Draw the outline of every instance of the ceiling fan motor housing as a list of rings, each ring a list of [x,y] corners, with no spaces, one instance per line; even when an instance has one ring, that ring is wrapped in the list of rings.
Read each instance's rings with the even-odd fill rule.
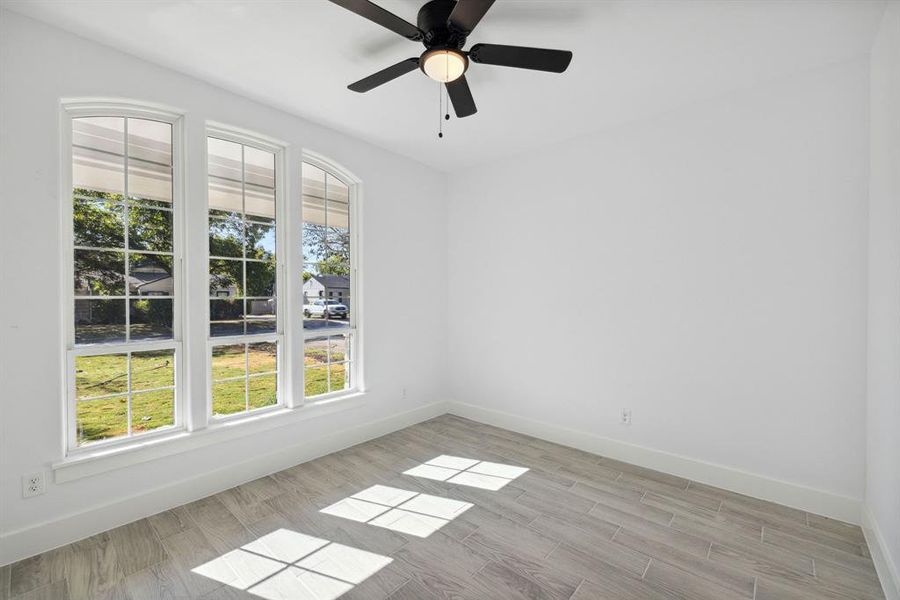
[[[429,49],[460,49],[464,46],[468,32],[457,31],[448,26],[448,19],[456,4],[456,0],[431,0],[420,8],[417,18],[417,26],[424,34],[423,44]]]

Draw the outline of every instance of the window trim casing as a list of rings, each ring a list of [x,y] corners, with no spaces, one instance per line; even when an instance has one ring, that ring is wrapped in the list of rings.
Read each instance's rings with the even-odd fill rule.
[[[208,194],[209,171],[208,138],[212,137],[271,152],[275,155],[275,186],[276,286],[275,290],[276,306],[276,333],[253,334],[214,337],[210,335],[209,259],[209,243],[205,244],[203,259],[206,276],[204,283],[205,294],[202,312],[206,326],[205,346],[206,350],[206,394],[203,402],[205,421],[200,428],[238,421],[266,413],[294,407],[285,391],[290,378],[285,372],[285,365],[289,365],[289,354],[285,341],[285,329],[290,325],[285,315],[289,302],[286,297],[286,246],[292,242],[286,237],[288,215],[286,187],[287,151],[289,144],[271,137],[245,129],[207,120],[203,141],[203,180],[207,189],[204,205],[206,217],[206,230],[203,235],[208,236],[209,199]],[[214,415],[213,410],[212,389],[213,385],[211,353],[213,346],[270,340],[274,337],[279,348],[276,362],[277,376],[276,404],[260,408],[224,415]]]
[[[298,216],[299,243],[296,251],[298,255],[296,259],[302,272],[304,265],[302,253],[303,242],[302,191],[302,164],[308,163],[341,179],[348,187],[350,210],[349,218],[351,246],[350,321],[348,327],[334,330],[308,331],[304,328],[302,312],[302,279],[301,277],[299,301],[300,305],[298,330],[299,366],[301,383],[299,392],[301,405],[314,405],[357,394],[366,392],[364,369],[364,334],[363,259],[361,249],[363,238],[362,216],[363,198],[362,180],[340,163],[324,155],[303,147],[299,164],[301,181],[297,196],[300,201]],[[305,395],[305,370],[304,365],[305,339],[346,332],[350,335],[351,350],[350,375],[352,384],[350,388],[319,395],[307,399]]]
[[[60,225],[60,308],[62,321],[61,336],[61,364],[64,370],[62,380],[62,452],[64,457],[73,457],[111,448],[124,447],[151,439],[185,431],[186,397],[184,391],[184,347],[182,338],[186,313],[184,275],[184,260],[186,144],[183,110],[163,105],[116,98],[63,98],[60,103],[60,175],[59,179]],[[75,296],[72,281],[74,270],[74,237],[72,196],[73,118],[106,116],[154,120],[169,123],[172,129],[173,286],[173,336],[171,340],[75,345],[74,316]],[[134,436],[121,437],[102,440],[82,446],[77,446],[76,399],[74,368],[75,357],[108,353],[131,352],[162,348],[174,348],[175,355],[174,408],[174,422],[172,426]]]

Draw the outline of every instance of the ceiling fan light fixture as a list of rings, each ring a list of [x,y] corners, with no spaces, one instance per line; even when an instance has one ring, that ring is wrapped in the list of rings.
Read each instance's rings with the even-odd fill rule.
[[[419,61],[421,70],[430,78],[441,83],[446,83],[454,81],[463,75],[467,69],[468,65],[468,60],[464,53],[453,49],[431,49],[422,54]]]

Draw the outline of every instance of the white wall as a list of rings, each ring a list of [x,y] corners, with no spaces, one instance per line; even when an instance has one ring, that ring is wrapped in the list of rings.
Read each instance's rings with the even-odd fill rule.
[[[0,94],[0,153],[2,157],[2,229],[0,247],[2,292],[0,364],[0,546],[7,557],[44,548],[17,549],[35,525],[73,515],[268,454],[442,400],[445,338],[446,245],[444,200],[445,176],[415,162],[151,64],[3,10],[0,14],[0,66],[4,84]],[[366,378],[369,392],[362,407],[170,457],[60,485],[49,484],[46,495],[23,501],[20,477],[62,459],[59,274],[59,98],[80,96],[125,97],[179,107],[187,111],[188,155],[200,158],[205,120],[221,122],[285,140],[299,169],[299,148],[308,148],[340,162],[363,180],[366,210],[363,216]],[[223,488],[240,482],[230,479],[260,476],[268,463],[263,461],[218,473]],[[84,519],[85,526],[102,530],[129,516],[126,505]],[[78,529],[78,519],[68,519],[68,530],[54,537],[55,524],[39,529],[49,537],[39,543],[63,543],[59,536],[92,533]],[[135,501],[136,511],[182,500],[171,490],[147,502]],[[397,298],[419,296],[428,289],[427,300],[406,305],[401,320],[394,309]],[[202,240],[189,240],[188,247],[202,245]],[[202,192],[190,202],[206,202]],[[406,399],[400,399],[403,386],[409,391]]]
[[[900,4],[891,2],[886,12],[871,52],[870,149],[869,262],[868,377],[866,508],[869,527],[876,531],[869,541],[882,546],[884,562],[877,565],[883,581],[888,577],[893,578],[894,598],[900,598]]]
[[[868,64],[864,56],[855,61],[824,68],[673,112],[655,119],[571,141],[453,176],[448,199],[450,395],[454,400],[546,424],[653,449],[819,490],[843,503],[845,518],[857,518],[864,474]],[[634,411],[631,427],[617,423],[623,406]],[[791,487],[782,501],[798,504]]]

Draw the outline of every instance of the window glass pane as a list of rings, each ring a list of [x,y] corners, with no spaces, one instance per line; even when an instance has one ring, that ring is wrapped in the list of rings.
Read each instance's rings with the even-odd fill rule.
[[[175,393],[173,389],[167,389],[133,394],[131,398],[132,432],[136,434],[174,425],[174,401]]]
[[[85,299],[75,301],[74,315],[75,327],[75,344],[125,342],[125,300],[101,300]]]
[[[304,226],[325,226],[325,199],[322,197],[313,196],[304,193],[302,200],[302,206]]]
[[[76,197],[73,208],[73,222],[74,242],[76,246],[84,246],[101,248],[124,249],[124,205],[118,201],[99,199],[86,199],[82,197]]]
[[[209,262],[209,280],[210,296],[213,298],[239,298],[243,296],[243,268],[244,262],[240,260],[212,259]]]
[[[274,374],[249,377],[248,385],[248,396],[249,408],[251,409],[274,405],[277,403],[277,376]]]
[[[275,372],[277,368],[277,345],[272,342],[248,343],[248,364],[250,373],[264,373]]]
[[[128,153],[129,157],[168,166],[172,165],[172,126],[168,123],[143,119],[129,118],[128,123]]]
[[[75,365],[76,398],[81,399],[128,392],[128,363],[126,354],[109,354],[111,355],[87,356],[75,356]]]
[[[269,223],[274,221],[275,217],[275,190],[246,183],[244,190],[244,201],[245,211],[248,219]]]
[[[302,195],[323,199],[325,198],[325,191],[326,175],[323,170],[309,163],[303,163],[302,168]]]
[[[328,393],[328,370],[327,366],[320,366],[316,367],[306,367],[304,370],[304,380],[305,396],[310,397],[322,394]]]
[[[304,328],[308,330],[344,328],[349,327],[350,309],[350,282],[349,271],[340,263],[331,263],[307,264],[303,274],[303,304]]]
[[[174,374],[174,349],[134,352],[131,356],[131,391],[147,390],[165,387],[171,387],[175,385]]]
[[[120,156],[124,155],[124,142],[125,120],[121,117],[82,117],[73,119],[73,135],[72,140],[73,146],[92,149],[106,153]]]
[[[274,225],[265,225],[252,222],[247,222],[247,258],[266,260],[273,260],[275,256],[275,229]]]
[[[328,172],[326,175],[327,199],[329,203],[341,203],[345,204],[349,203],[349,187],[342,181]]]
[[[125,253],[112,251],[75,250],[75,265],[74,292],[76,296],[125,296]]]
[[[216,138],[208,137],[208,172],[210,176],[220,177],[230,179],[238,182],[242,181],[242,148],[240,144]]]
[[[90,191],[120,196],[125,193],[124,160],[124,119],[116,117],[73,118],[72,175],[73,187],[76,193]]]
[[[173,300],[163,298],[143,299],[130,301],[130,337],[132,341],[152,339],[171,339],[173,335]]]
[[[329,361],[333,363],[351,360],[351,358],[348,351],[347,336],[333,336],[328,339],[329,357]]]
[[[244,312],[244,301],[240,299],[210,299],[210,334],[213,336],[227,336],[242,335],[244,332],[243,318]]]
[[[128,190],[129,198],[137,200],[144,200],[158,203],[161,207],[172,203],[172,170],[170,166],[134,159],[129,159],[128,166]]]
[[[306,340],[304,348],[304,364],[307,366],[315,366],[328,363],[328,339],[324,337],[320,338],[310,338]]]
[[[212,406],[213,414],[218,415],[226,415],[235,413],[245,411],[247,407],[246,402],[246,379],[242,379],[218,383],[214,383],[212,387]]]
[[[209,217],[209,253],[211,257],[226,257],[243,258],[243,250],[244,224],[240,214],[234,214],[221,218]]]
[[[129,249],[165,252],[173,252],[173,211],[155,209],[133,205],[129,209]]]
[[[275,155],[270,152],[247,146],[244,149],[245,173],[245,182],[252,185],[274,189],[275,187]]]
[[[276,302],[275,298],[270,298],[266,299],[247,299],[246,329],[248,334],[267,333],[274,333],[276,330]]]
[[[212,376],[214,381],[235,377],[243,377],[246,372],[246,366],[247,362],[244,344],[233,344],[235,345],[214,346],[212,350]]]
[[[239,213],[243,212],[243,198],[242,185],[239,179],[236,181],[210,175],[208,179],[208,194],[209,208],[212,210],[223,211],[229,213]]]
[[[100,440],[127,435],[128,431],[128,395],[122,395],[104,399],[81,401],[76,402],[76,423],[77,437],[79,445]]]
[[[95,192],[106,194],[112,199],[116,199],[124,193],[124,157],[109,155],[98,151],[77,147],[73,147],[73,188],[76,193]]]
[[[129,274],[128,278],[129,294],[133,296],[174,296],[173,259],[168,255],[129,253]]]
[[[343,363],[329,365],[330,379],[329,377],[330,392],[339,391],[349,388],[348,365]]]
[[[274,261],[268,262],[246,261],[246,274],[247,296],[256,297],[269,297],[275,295],[276,271]],[[251,306],[251,314],[255,314],[255,306]]]
[[[343,241],[341,237],[349,235],[349,205],[344,203],[338,203],[329,201],[327,204],[327,216],[329,231],[329,236],[339,242]]]

